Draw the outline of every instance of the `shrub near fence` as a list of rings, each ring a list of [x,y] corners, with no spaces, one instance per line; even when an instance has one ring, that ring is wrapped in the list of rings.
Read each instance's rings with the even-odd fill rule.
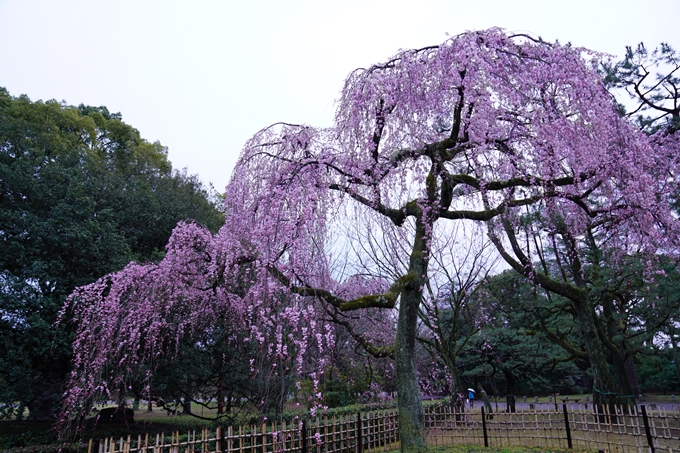
[[[584,405],[570,404],[556,410],[553,405],[536,406],[515,413],[453,412],[448,405],[425,407],[425,429],[429,445],[476,445],[492,447],[524,446],[529,447],[589,450],[628,453],[680,453],[680,407],[651,409],[644,406],[628,409],[618,408],[615,412],[597,411]],[[369,450],[398,448],[398,419],[396,410],[390,409],[351,415],[320,417],[303,421],[272,423],[255,426],[221,429],[211,433],[206,430],[184,434],[174,433],[168,438],[163,436],[113,439],[91,440],[87,453],[347,453],[362,453]]]

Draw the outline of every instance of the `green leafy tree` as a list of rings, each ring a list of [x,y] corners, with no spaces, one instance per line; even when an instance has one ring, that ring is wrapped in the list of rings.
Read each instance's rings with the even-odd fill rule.
[[[509,402],[513,402],[515,396],[520,394],[549,392],[554,387],[562,388],[574,385],[567,376],[584,375],[588,364],[588,358],[579,339],[577,325],[572,315],[564,309],[569,305],[529,282],[512,269],[486,279],[478,294],[478,298],[487,319],[479,334],[472,339],[461,357],[466,365],[464,375],[479,380],[484,376],[489,376],[497,394],[502,390],[510,397]]]
[[[642,42],[635,47],[627,47],[624,58],[620,61],[603,65],[606,83],[617,95],[617,90],[624,90],[629,100],[633,102],[633,108],[621,107],[621,113],[635,119],[641,129],[648,134],[659,147],[677,148],[680,126],[680,55],[668,43],[662,43],[651,51]],[[680,378],[680,332],[677,314],[680,310],[678,299],[678,284],[677,261],[664,258],[659,264],[658,272],[664,274],[666,278],[648,279],[640,278],[637,286],[628,292],[631,299],[639,302],[629,309],[632,329],[637,339],[635,354],[640,358],[636,361],[641,367],[641,380],[651,382],[651,387],[664,388],[650,370],[659,370],[658,364],[665,362],[667,366],[660,366],[665,372],[675,369],[674,383]],[[671,201],[676,211],[680,212],[680,189],[677,185],[677,173],[666,173],[658,176],[675,182],[674,196]],[[640,263],[634,263],[631,267],[640,267]],[[672,382],[665,378],[667,385]],[[630,360],[629,369],[633,368]]]
[[[1,416],[21,415],[26,407],[33,419],[53,419],[63,390],[63,383],[69,368],[71,334],[67,323],[55,329],[53,324],[66,297],[75,287],[87,284],[107,273],[121,268],[132,259],[147,260],[162,256],[165,243],[177,221],[191,217],[215,230],[222,223],[222,215],[197,179],[184,173],[173,172],[164,146],[143,140],[138,131],[122,121],[119,114],[112,114],[104,107],[72,107],[55,101],[33,102],[26,96],[14,97],[0,87],[0,248],[0,354],[0,386]]]
[[[148,389],[144,385],[144,368],[140,369],[138,379],[131,379],[129,386],[137,399],[152,399],[165,410],[174,412],[180,410],[183,415],[188,415],[207,420],[224,419],[232,423],[242,422],[242,415],[252,415],[252,408],[259,407],[262,399],[268,396],[257,393],[261,384],[257,378],[253,379],[249,359],[254,356],[253,346],[245,340],[248,332],[239,332],[229,325],[229,317],[225,316],[214,327],[193,338],[184,338],[176,353],[160,355],[156,371]],[[217,409],[216,414],[202,409],[212,410]],[[200,407],[200,412],[191,408]]]
[[[648,391],[680,391],[680,318],[680,275],[675,261],[666,257],[659,262],[658,278],[643,280],[644,274],[640,273],[639,284],[628,291],[628,298],[637,302],[629,306],[626,321],[629,326],[629,340],[639,382],[637,390],[641,393]]]

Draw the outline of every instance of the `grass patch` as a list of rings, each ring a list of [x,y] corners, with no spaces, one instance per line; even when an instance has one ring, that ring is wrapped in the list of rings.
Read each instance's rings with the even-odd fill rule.
[[[500,448],[475,446],[469,446],[461,445],[459,446],[439,446],[429,447],[429,452],[432,453],[591,453],[586,450],[551,449],[524,447],[504,447]],[[400,450],[391,450],[386,453],[400,453]]]

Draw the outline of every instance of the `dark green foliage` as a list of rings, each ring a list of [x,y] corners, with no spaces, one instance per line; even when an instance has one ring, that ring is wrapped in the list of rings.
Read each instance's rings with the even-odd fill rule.
[[[330,353],[331,361],[321,377],[320,382],[320,389],[323,395],[323,405],[332,408],[342,407],[359,403],[365,403],[378,398],[381,392],[395,392],[392,368],[389,358],[376,358],[357,345],[348,330],[336,325],[334,343]],[[303,381],[302,386],[303,394],[297,393],[296,398],[306,398],[312,394],[314,385],[309,381]],[[362,329],[357,323],[353,328]]]
[[[476,295],[474,303],[482,306],[485,320],[478,334],[472,337],[460,355],[459,362],[464,380],[471,386],[478,381],[488,390],[497,395],[547,394],[556,389],[561,392],[579,392],[572,377],[586,375],[587,365],[584,355],[574,354],[579,343],[574,319],[565,309],[566,304],[557,296],[546,297],[544,291],[534,286],[513,270],[509,270],[487,279]]]
[[[68,322],[53,326],[63,302],[76,286],[87,284],[107,273],[120,269],[131,260],[158,259],[176,222],[191,217],[215,231],[223,221],[214,201],[196,177],[172,170],[165,147],[143,140],[138,131],[121,121],[121,114],[112,114],[104,107],[72,107],[54,101],[32,102],[25,96],[15,98],[0,87],[0,265],[0,418],[22,413],[28,406],[31,419],[53,419],[62,391],[62,384],[70,363],[70,327]]]
[[[671,393],[680,393],[680,376],[675,366],[674,359],[667,354],[640,354],[638,361],[637,368],[640,381],[642,384],[642,393],[652,392]]]
[[[552,391],[580,393],[593,391],[592,374],[572,305],[562,297],[544,291],[521,278],[514,271],[507,271],[486,280],[478,295],[488,317],[485,325],[457,358],[466,385],[478,380],[494,392],[516,394],[548,393]],[[647,269],[639,257],[630,257],[625,265],[616,271],[608,267],[588,267],[588,276],[597,276],[592,292],[592,300],[599,333],[604,344],[609,345],[605,355],[612,364],[612,373],[619,379],[626,379],[634,393],[679,391],[680,367],[678,316],[680,312],[680,277],[675,263],[660,256],[657,271]]]
[[[634,320],[633,327],[639,334],[635,339],[635,362],[642,393],[651,392],[680,393],[680,275],[676,263],[668,259],[662,259],[659,266],[660,271],[651,282],[638,288],[637,296],[643,303],[635,305],[631,311],[631,319]]]
[[[183,340],[176,355],[166,355],[160,358],[151,383],[152,396],[159,401],[163,401],[166,410],[175,410],[183,414],[202,418],[201,412],[195,408],[202,406],[207,409],[218,409],[218,415],[205,415],[204,420],[220,420],[224,423],[235,423],[239,418],[259,405],[266,395],[258,395],[258,378],[253,378],[248,358],[253,355],[250,343],[243,340],[249,333],[236,331],[229,324],[228,319],[224,319],[211,330],[205,332],[200,337]],[[141,379],[132,385],[138,397],[144,399],[149,397],[139,386]],[[194,409],[192,413],[188,411],[189,402]]]

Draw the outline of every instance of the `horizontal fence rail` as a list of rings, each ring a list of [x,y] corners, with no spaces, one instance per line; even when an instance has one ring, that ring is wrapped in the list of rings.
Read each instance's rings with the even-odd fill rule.
[[[536,405],[513,412],[489,412],[483,409],[457,413],[448,405],[425,407],[425,433],[429,445],[476,445],[488,447],[507,447],[518,446],[616,452],[625,453],[680,453],[680,406],[663,406],[617,407],[614,411],[574,403],[562,404],[556,409],[554,405]],[[311,419],[256,425],[190,431],[186,433],[173,432],[169,435],[141,436],[116,439],[90,439],[87,453],[362,453],[373,450],[399,448],[398,418],[396,408],[355,414],[317,417]]]

